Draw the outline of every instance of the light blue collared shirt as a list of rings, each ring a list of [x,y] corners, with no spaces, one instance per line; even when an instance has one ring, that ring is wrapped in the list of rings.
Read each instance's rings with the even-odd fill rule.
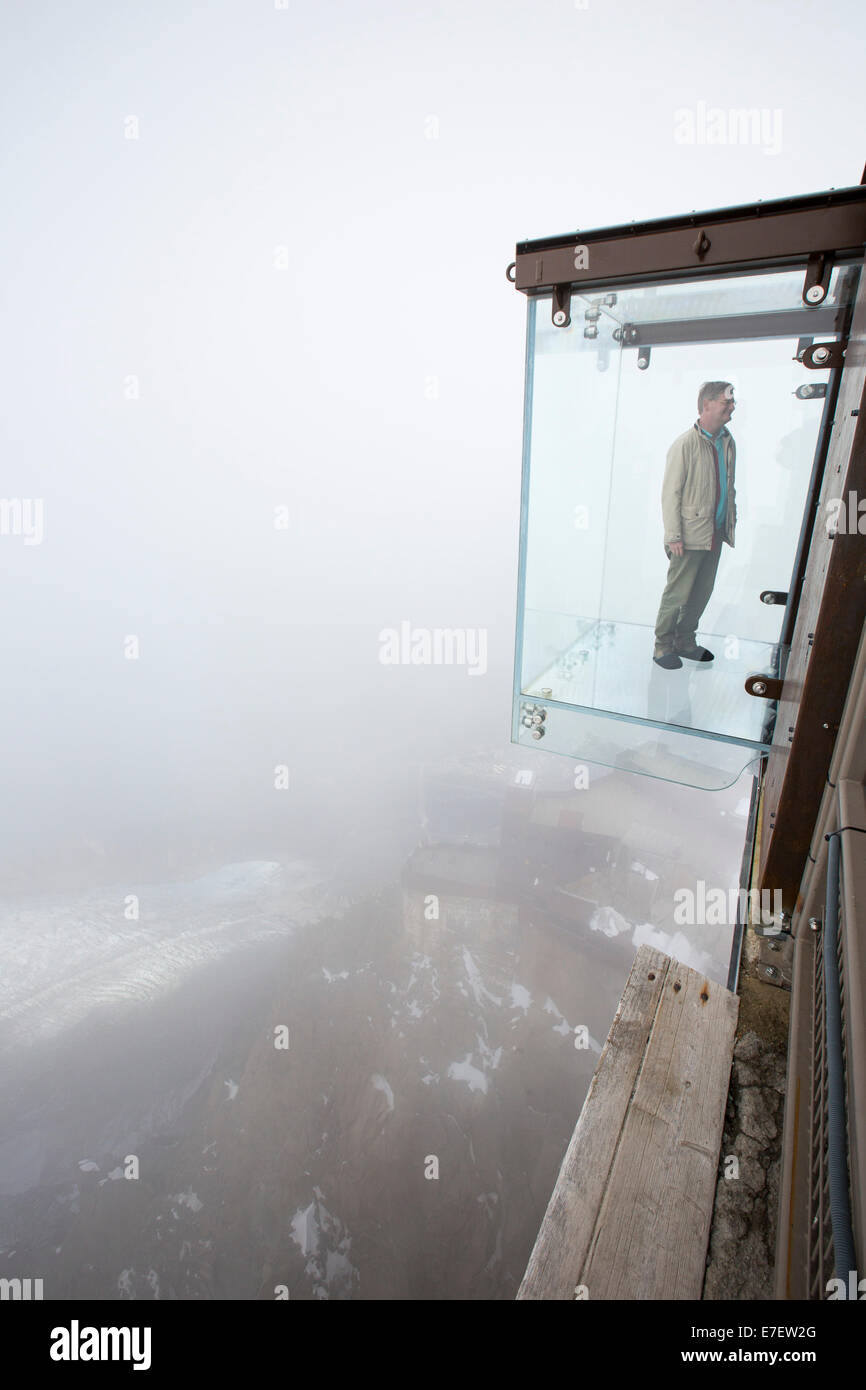
[[[719,501],[715,516],[715,529],[721,529],[724,524],[727,508],[727,472],[723,440],[723,436],[726,431],[724,425],[715,437],[699,425],[702,435],[713,443],[716,451],[719,486]]]

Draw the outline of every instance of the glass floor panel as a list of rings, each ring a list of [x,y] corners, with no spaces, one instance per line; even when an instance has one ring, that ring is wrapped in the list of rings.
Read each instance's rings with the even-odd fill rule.
[[[560,628],[578,629],[573,643],[551,656],[549,662],[523,685],[523,693],[589,709],[656,721],[767,746],[768,705],[763,699],[744,696],[744,681],[751,673],[776,673],[780,649],[775,644],[736,639],[727,635],[698,632],[698,643],[715,653],[712,663],[683,662],[681,669],[665,670],[652,662],[653,632],[642,624],[576,618],[556,614]],[[547,616],[529,612],[525,615],[528,629],[538,615],[542,627]]]
[[[553,704],[547,697],[541,704],[546,713],[543,736],[535,740],[533,731],[516,718],[513,740],[521,745],[570,757],[578,765],[593,763],[706,790],[718,791],[732,786],[747,768],[756,772],[762,755],[760,750],[745,744],[635,721],[633,717],[608,715]],[[519,708],[523,711],[533,708],[532,697],[523,697]]]

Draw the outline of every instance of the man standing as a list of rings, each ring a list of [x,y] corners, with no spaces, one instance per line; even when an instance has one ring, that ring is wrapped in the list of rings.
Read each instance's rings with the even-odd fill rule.
[[[735,408],[733,387],[729,382],[713,381],[702,384],[698,397],[698,419],[692,427],[674,441],[668,453],[662,493],[665,552],[670,563],[656,623],[654,662],[666,670],[682,667],[682,658],[702,662],[713,661],[714,653],[696,645],[696,628],[712,594],[723,541],[733,547],[736,518],[734,478],[736,453],[734,440],[726,426]]]

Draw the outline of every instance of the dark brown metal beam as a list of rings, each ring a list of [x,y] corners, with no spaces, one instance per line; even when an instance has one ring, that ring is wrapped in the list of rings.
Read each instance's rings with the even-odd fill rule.
[[[628,326],[635,331],[624,347],[655,346],[778,338],[796,338],[801,335],[828,336],[843,331],[847,315],[847,307],[843,305],[828,305],[812,309],[808,308],[706,317],[678,321],[666,320],[638,322]]]
[[[860,534],[858,523],[866,527],[866,516],[858,512],[857,503],[866,499],[866,275],[859,288],[813,531],[766,775],[762,810],[760,888],[781,889],[786,909],[794,908],[829,770],[835,740],[866,615],[866,534]],[[827,523],[833,498],[845,502],[844,528],[831,535]]]
[[[663,276],[700,276],[804,263],[811,254],[823,253],[839,259],[854,256],[861,259],[866,241],[866,185],[803,197],[693,214],[684,217],[639,223],[517,243],[514,280],[517,289],[531,295],[550,293],[555,285],[572,284],[580,292],[605,285],[636,283]],[[582,247],[586,255],[575,254]]]

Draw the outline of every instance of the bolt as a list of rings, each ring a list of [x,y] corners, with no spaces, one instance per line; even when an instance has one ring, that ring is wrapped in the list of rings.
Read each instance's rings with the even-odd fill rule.
[[[763,695],[767,689],[767,684],[763,681],[754,681],[752,685],[752,693],[758,695]]]
[[[816,917],[810,917],[808,923],[809,927],[812,932],[817,933],[821,928],[821,920]]]
[[[779,972],[776,967],[767,964],[764,968],[764,972],[767,977],[772,979],[778,976]]]
[[[553,318],[554,325],[559,326],[563,326],[566,322],[566,315],[563,310],[559,310],[554,313]]]
[[[820,365],[828,361],[830,357],[830,352],[828,348],[824,347],[818,347],[813,350],[812,357],[813,362]]]
[[[825,291],[822,285],[816,284],[809,287],[806,293],[806,300],[813,304],[821,302],[825,296]]]

